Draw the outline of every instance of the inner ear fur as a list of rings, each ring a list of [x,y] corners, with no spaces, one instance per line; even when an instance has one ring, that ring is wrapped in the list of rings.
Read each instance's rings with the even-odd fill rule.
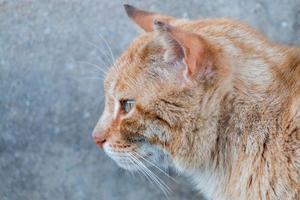
[[[196,79],[200,77],[211,75],[213,72],[213,66],[211,61],[212,55],[211,49],[205,40],[199,35],[192,33],[184,31],[176,27],[169,25],[162,21],[154,20],[154,28],[159,36],[157,36],[166,50],[166,52],[164,57],[170,61],[170,59],[174,59],[183,60],[186,66],[185,75],[188,79]]]

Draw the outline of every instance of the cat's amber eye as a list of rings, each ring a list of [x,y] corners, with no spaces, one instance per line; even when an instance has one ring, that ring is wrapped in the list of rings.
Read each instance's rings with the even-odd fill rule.
[[[120,102],[121,108],[124,113],[126,113],[130,112],[134,105],[135,105],[135,101],[131,99],[127,99],[125,100],[121,100]]]

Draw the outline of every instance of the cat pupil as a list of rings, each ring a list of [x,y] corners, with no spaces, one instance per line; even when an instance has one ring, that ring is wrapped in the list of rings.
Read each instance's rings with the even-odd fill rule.
[[[126,113],[130,112],[130,111],[134,105],[135,103],[135,101],[130,99],[128,100],[122,100],[120,101],[121,105],[121,109]]]

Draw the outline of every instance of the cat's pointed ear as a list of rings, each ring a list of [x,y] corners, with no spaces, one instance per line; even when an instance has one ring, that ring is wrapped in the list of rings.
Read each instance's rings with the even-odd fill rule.
[[[186,78],[195,80],[200,77],[209,76],[213,74],[213,66],[211,63],[211,51],[206,41],[200,36],[196,34],[184,31],[160,21],[154,20],[154,27],[157,32],[161,38],[164,42],[163,46],[165,47],[166,51],[165,59],[179,59],[183,60],[186,66],[185,74]]]
[[[159,14],[142,10],[139,9],[127,4],[125,4],[124,7],[128,16],[140,27],[147,32],[149,32],[153,31],[153,22],[154,20],[158,20],[164,22],[168,22],[174,18],[167,16],[163,16]]]

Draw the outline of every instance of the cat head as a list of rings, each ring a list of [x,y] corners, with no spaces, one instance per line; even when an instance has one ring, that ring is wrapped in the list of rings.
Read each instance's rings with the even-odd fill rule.
[[[214,54],[214,49],[200,36],[170,24],[176,24],[178,20],[174,18],[140,10],[125,4],[125,9],[128,15],[138,26],[142,28],[145,32],[135,39],[129,47],[116,61],[108,72],[104,83],[105,93],[105,109],[93,132],[93,137],[96,143],[121,167],[131,170],[136,170],[139,162],[146,164],[152,162],[161,164],[176,163],[190,163],[190,160],[205,159],[206,150],[201,151],[202,155],[194,155],[195,145],[206,145],[204,141],[196,142],[198,138],[199,126],[202,122],[198,115],[201,110],[201,102],[206,101],[204,96],[214,90],[218,81],[218,60]]]

